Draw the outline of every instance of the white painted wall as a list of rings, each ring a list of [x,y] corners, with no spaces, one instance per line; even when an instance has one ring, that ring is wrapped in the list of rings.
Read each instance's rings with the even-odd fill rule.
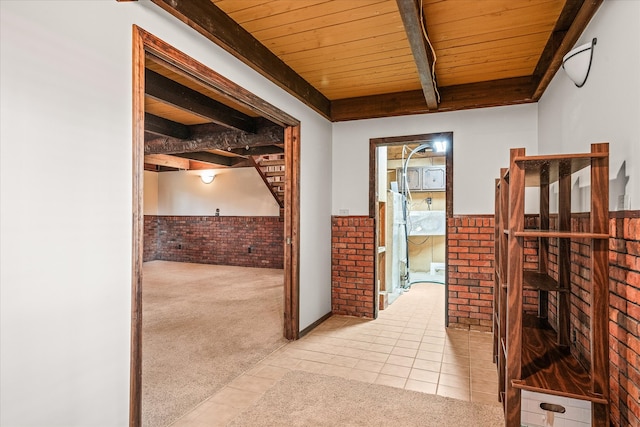
[[[335,123],[333,129],[333,214],[337,215],[340,210],[348,209],[350,215],[368,215],[369,179],[369,140],[373,138],[453,131],[454,162],[454,196],[453,205],[455,214],[491,214],[494,210],[494,180],[499,174],[499,169],[509,165],[509,149],[513,147],[525,147],[529,154],[537,154],[537,104],[524,105],[442,113]]]
[[[597,37],[590,74],[586,83],[582,88],[576,88],[562,69],[558,71],[539,103],[539,153],[568,153],[589,151],[591,142],[610,142],[610,210],[618,210],[618,196],[626,194],[630,200],[629,209],[640,210],[640,1],[607,0],[602,5],[579,40],[577,45],[589,42],[593,37]],[[583,197],[581,201],[574,201],[573,208],[583,210],[588,207],[588,199]],[[589,185],[589,174],[580,177],[579,185],[583,188]]]
[[[144,171],[143,194],[144,197],[143,204],[144,215],[158,215],[158,182],[159,174],[156,172],[148,171]]]
[[[132,81],[132,24],[136,24],[302,121],[301,147],[301,214],[300,317],[302,329],[330,311],[331,123],[147,0],[135,2],[95,1],[0,1],[0,123],[0,223],[1,227],[0,292],[0,425],[13,426],[126,426],[129,395],[132,175]],[[23,168],[28,158],[29,170]]]
[[[218,208],[221,216],[279,216],[279,206],[257,172],[254,168],[236,168],[232,169],[218,169],[214,171],[215,177],[213,182],[209,184],[203,183],[200,178],[201,171],[186,171],[164,172],[158,174],[158,215],[172,215],[201,216],[214,215]]]

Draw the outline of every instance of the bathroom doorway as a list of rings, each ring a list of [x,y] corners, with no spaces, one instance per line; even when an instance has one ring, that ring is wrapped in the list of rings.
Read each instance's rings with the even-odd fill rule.
[[[406,136],[402,137],[371,139],[370,144],[371,175],[370,209],[376,220],[375,235],[377,248],[376,283],[377,306],[376,313],[387,308],[417,283],[435,283],[445,287],[445,325],[447,317],[446,309],[447,305],[447,218],[452,216],[453,133],[442,133]]]

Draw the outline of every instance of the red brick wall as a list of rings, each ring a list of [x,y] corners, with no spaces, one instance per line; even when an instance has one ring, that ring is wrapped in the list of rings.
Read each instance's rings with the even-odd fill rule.
[[[640,427],[640,211],[611,212],[610,229],[609,275],[610,295],[610,406],[612,425]],[[490,331],[491,327],[493,272],[493,217],[487,214],[450,217],[447,222],[448,231],[449,319],[450,326]],[[374,291],[374,221],[367,217],[333,217],[332,222],[332,313],[368,317],[373,317]],[[576,243],[571,246],[573,264],[571,273],[572,291],[578,295],[572,309],[571,322],[577,328],[578,342],[571,349],[583,363],[588,355],[588,332],[585,328],[588,323],[588,299],[586,281],[590,274],[584,244]],[[525,246],[527,268],[537,268],[537,242],[533,240]],[[549,258],[549,274],[557,277],[557,249],[552,240]],[[534,311],[537,304],[536,294],[534,290],[530,295],[525,295],[525,310]],[[573,229],[583,229],[589,218],[578,214],[572,220]],[[549,293],[550,322],[555,324],[555,308],[551,293]]]
[[[627,211],[625,212],[611,212],[609,247],[609,278],[610,300],[609,314],[610,378],[610,410],[612,424],[618,426],[640,426],[640,211]],[[571,243],[571,281],[572,303],[570,319],[571,328],[576,334],[576,342],[571,344],[571,352],[587,369],[590,364],[590,283],[589,246],[584,242],[576,241]],[[550,239],[549,274],[557,280],[557,239]],[[571,221],[571,230],[587,231],[589,224],[589,216],[585,214],[574,214]],[[550,324],[555,328],[557,324],[555,293],[549,293]],[[555,226],[556,217],[551,216],[551,228]]]
[[[157,216],[146,215],[144,216],[143,255],[143,261],[145,262],[157,259],[158,243],[158,223]]]
[[[270,268],[283,268],[284,252],[283,238],[284,234],[284,224],[279,217],[188,216],[145,216],[145,261],[150,260],[154,250],[152,242],[154,233],[156,236],[155,259],[171,261]],[[147,248],[147,239],[151,247]]]
[[[375,297],[374,274],[375,251],[374,246],[374,218],[353,216],[345,217],[333,216],[332,221],[332,313],[337,314],[373,318]]]
[[[570,315],[571,347],[571,352],[587,370],[590,369],[591,352],[589,335],[590,331],[590,307],[591,303],[590,278],[590,250],[589,241],[571,241],[570,250],[570,257],[571,311]],[[555,279],[558,280],[558,239],[552,238],[549,242],[549,259],[548,274]],[[587,231],[589,227],[589,214],[578,213],[572,215],[571,224],[571,231]],[[549,321],[552,327],[557,330],[557,295],[551,291],[549,295]],[[552,215],[550,219],[550,227],[553,229],[557,228],[557,215]],[[575,342],[573,342],[573,334],[575,334]]]
[[[448,262],[447,266],[448,280],[448,319],[450,327],[466,328],[483,331],[492,331],[493,301],[494,237],[494,220],[492,215],[480,215],[456,216],[447,219],[447,242]]]
[[[610,222],[609,257],[610,267],[609,271],[610,301],[609,341],[610,347],[610,358],[611,420],[615,426],[640,426],[640,211],[627,211],[620,215],[612,215]]]

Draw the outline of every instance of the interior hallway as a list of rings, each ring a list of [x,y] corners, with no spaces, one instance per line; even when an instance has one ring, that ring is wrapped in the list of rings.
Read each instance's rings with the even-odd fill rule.
[[[291,370],[313,372],[336,376],[470,401],[498,405],[496,368],[492,361],[492,334],[444,328],[444,285],[419,282],[384,311],[380,311],[378,319],[370,320],[334,315],[298,341],[287,343],[172,425],[176,427],[225,425],[257,400],[285,374]]]

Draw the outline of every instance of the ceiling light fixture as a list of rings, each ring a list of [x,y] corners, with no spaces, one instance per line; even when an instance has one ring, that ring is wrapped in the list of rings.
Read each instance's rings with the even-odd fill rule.
[[[591,42],[578,46],[566,54],[563,58],[562,66],[568,76],[574,83],[579,88],[585,84],[589,74],[593,55],[593,48],[597,42],[597,38],[593,38]]]
[[[447,147],[447,142],[444,140],[437,140],[439,141],[435,141],[433,145],[435,149],[436,152],[445,152]]]
[[[201,181],[205,184],[209,184],[212,183],[215,178],[215,174],[212,172],[205,172],[200,175],[200,177]]]

